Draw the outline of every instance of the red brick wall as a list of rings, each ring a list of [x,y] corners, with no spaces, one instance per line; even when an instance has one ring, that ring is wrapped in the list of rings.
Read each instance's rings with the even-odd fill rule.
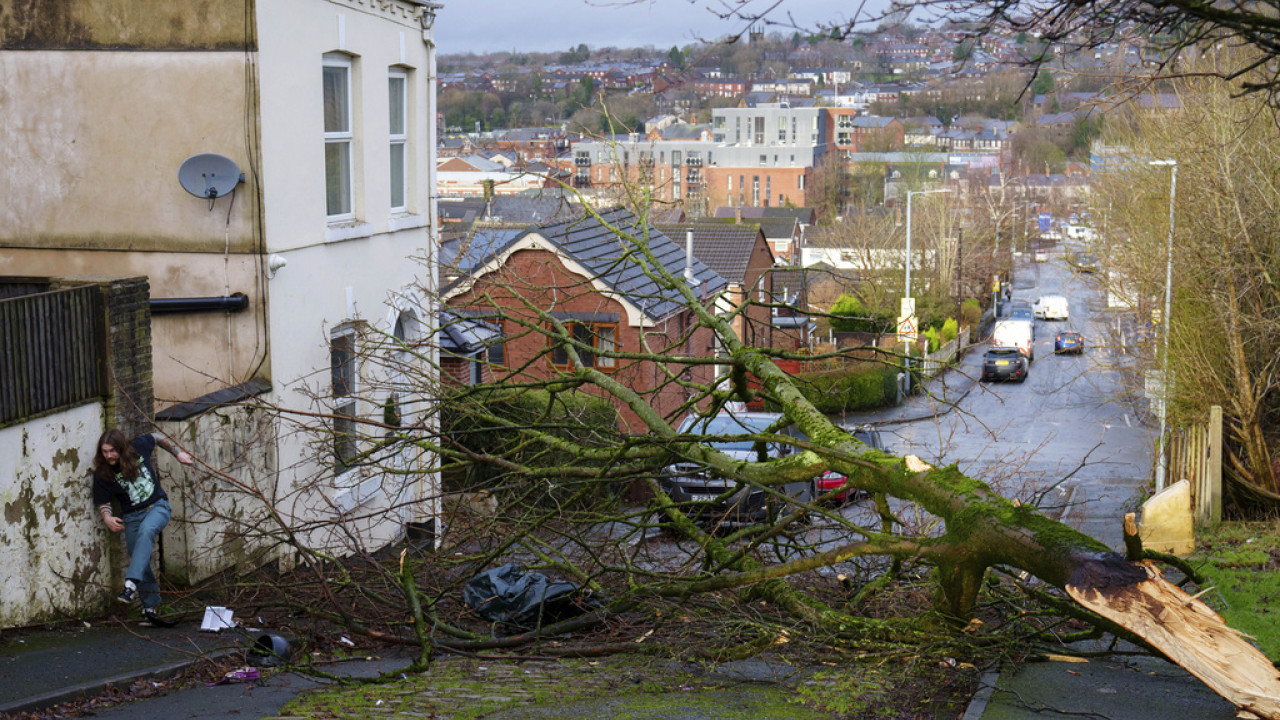
[[[525,380],[550,378],[559,373],[545,353],[550,342],[545,335],[524,326],[521,322],[538,322],[533,308],[553,312],[610,313],[618,315],[616,343],[620,352],[642,352],[641,336],[650,349],[663,354],[708,357],[713,353],[709,330],[699,329],[691,339],[677,347],[668,347],[681,335],[688,322],[687,313],[670,318],[657,327],[641,328],[630,325],[625,307],[621,302],[598,290],[584,277],[569,271],[554,254],[541,250],[526,249],[514,252],[503,267],[480,278],[470,290],[449,300],[449,307],[473,309],[503,308],[506,341],[504,353],[507,372]],[[666,380],[658,365],[652,361],[619,359],[609,373],[622,384],[645,396],[648,404],[661,414],[671,415],[688,396],[684,389]],[[636,414],[616,400],[625,433],[646,433],[647,429]],[[689,376],[700,382],[708,382],[714,371],[710,365],[692,369]],[[587,391],[604,396],[603,390],[587,387]]]

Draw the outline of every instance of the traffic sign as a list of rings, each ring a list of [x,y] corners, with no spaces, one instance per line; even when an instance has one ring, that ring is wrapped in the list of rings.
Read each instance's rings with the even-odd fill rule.
[[[916,341],[917,337],[917,320],[915,316],[898,317],[897,331],[899,342],[911,343]]]

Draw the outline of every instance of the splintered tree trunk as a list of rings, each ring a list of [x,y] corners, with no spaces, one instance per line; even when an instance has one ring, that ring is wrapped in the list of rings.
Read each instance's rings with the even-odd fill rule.
[[[1079,587],[1069,584],[1065,590],[1079,604],[1140,636],[1170,659],[1190,672],[1230,702],[1263,718],[1280,718],[1280,673],[1266,657],[1205,604],[1166,581],[1158,567],[1149,562],[1139,563],[1147,576],[1136,584],[1104,588]]]
[[[929,559],[937,567],[942,610],[961,620],[971,617],[986,569],[998,564],[1024,570],[1068,593],[1077,603],[1139,636],[1236,705],[1268,720],[1280,720],[1280,675],[1268,659],[1201,602],[1164,580],[1157,568],[1150,563],[1130,561],[1093,538],[991,491],[985,484],[961,473],[955,465],[935,469],[914,456],[898,458],[867,450],[830,429],[830,423],[785,382],[774,382],[770,388],[791,403],[796,424],[819,444],[858,458],[859,462],[829,462],[862,489],[913,501],[945,521],[945,533],[935,541],[922,542],[916,556]],[[783,379],[771,363],[750,368],[767,383]]]

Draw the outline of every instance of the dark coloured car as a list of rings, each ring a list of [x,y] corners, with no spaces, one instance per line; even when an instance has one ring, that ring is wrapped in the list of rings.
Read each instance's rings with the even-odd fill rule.
[[[1099,269],[1099,261],[1096,255],[1089,253],[1079,253],[1073,257],[1072,264],[1078,271],[1086,273],[1096,273]]]
[[[848,479],[844,474],[834,471],[826,471],[815,480],[815,495],[821,497],[844,486]],[[842,428],[849,432],[857,439],[874,449],[884,451],[885,447],[879,431],[870,426],[865,425],[852,428]],[[851,500],[856,490],[841,490],[825,500],[836,505],[843,504]]]
[[[659,481],[664,492],[688,514],[699,518],[712,525],[752,523],[770,519],[777,509],[765,490],[740,485],[732,479],[720,477],[708,468],[690,459],[668,466]],[[687,417],[678,429],[679,434],[708,436],[707,444],[737,460],[758,461],[789,456],[795,448],[784,440],[791,432],[787,427],[774,432],[780,437],[775,441],[765,442],[750,436],[763,433],[782,417],[779,413],[725,411],[709,418],[694,414]],[[776,489],[801,502],[812,502],[814,482],[810,479],[781,486]]]
[[[1082,336],[1079,332],[1071,331],[1063,331],[1056,334],[1054,350],[1055,354],[1082,354],[1084,350],[1084,340]]]
[[[997,347],[989,350],[984,354],[981,378],[983,382],[1014,380],[1022,383],[1026,378],[1028,373],[1028,360],[1017,347]]]

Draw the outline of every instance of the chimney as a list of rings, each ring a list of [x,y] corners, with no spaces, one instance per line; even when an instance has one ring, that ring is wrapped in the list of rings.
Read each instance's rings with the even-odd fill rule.
[[[742,225],[742,210],[741,206],[735,206],[734,210],[735,224]]]
[[[693,266],[694,255],[693,254],[693,241],[694,233],[692,227],[686,230],[686,261],[684,274],[685,280],[695,291],[700,284],[694,271]]]

